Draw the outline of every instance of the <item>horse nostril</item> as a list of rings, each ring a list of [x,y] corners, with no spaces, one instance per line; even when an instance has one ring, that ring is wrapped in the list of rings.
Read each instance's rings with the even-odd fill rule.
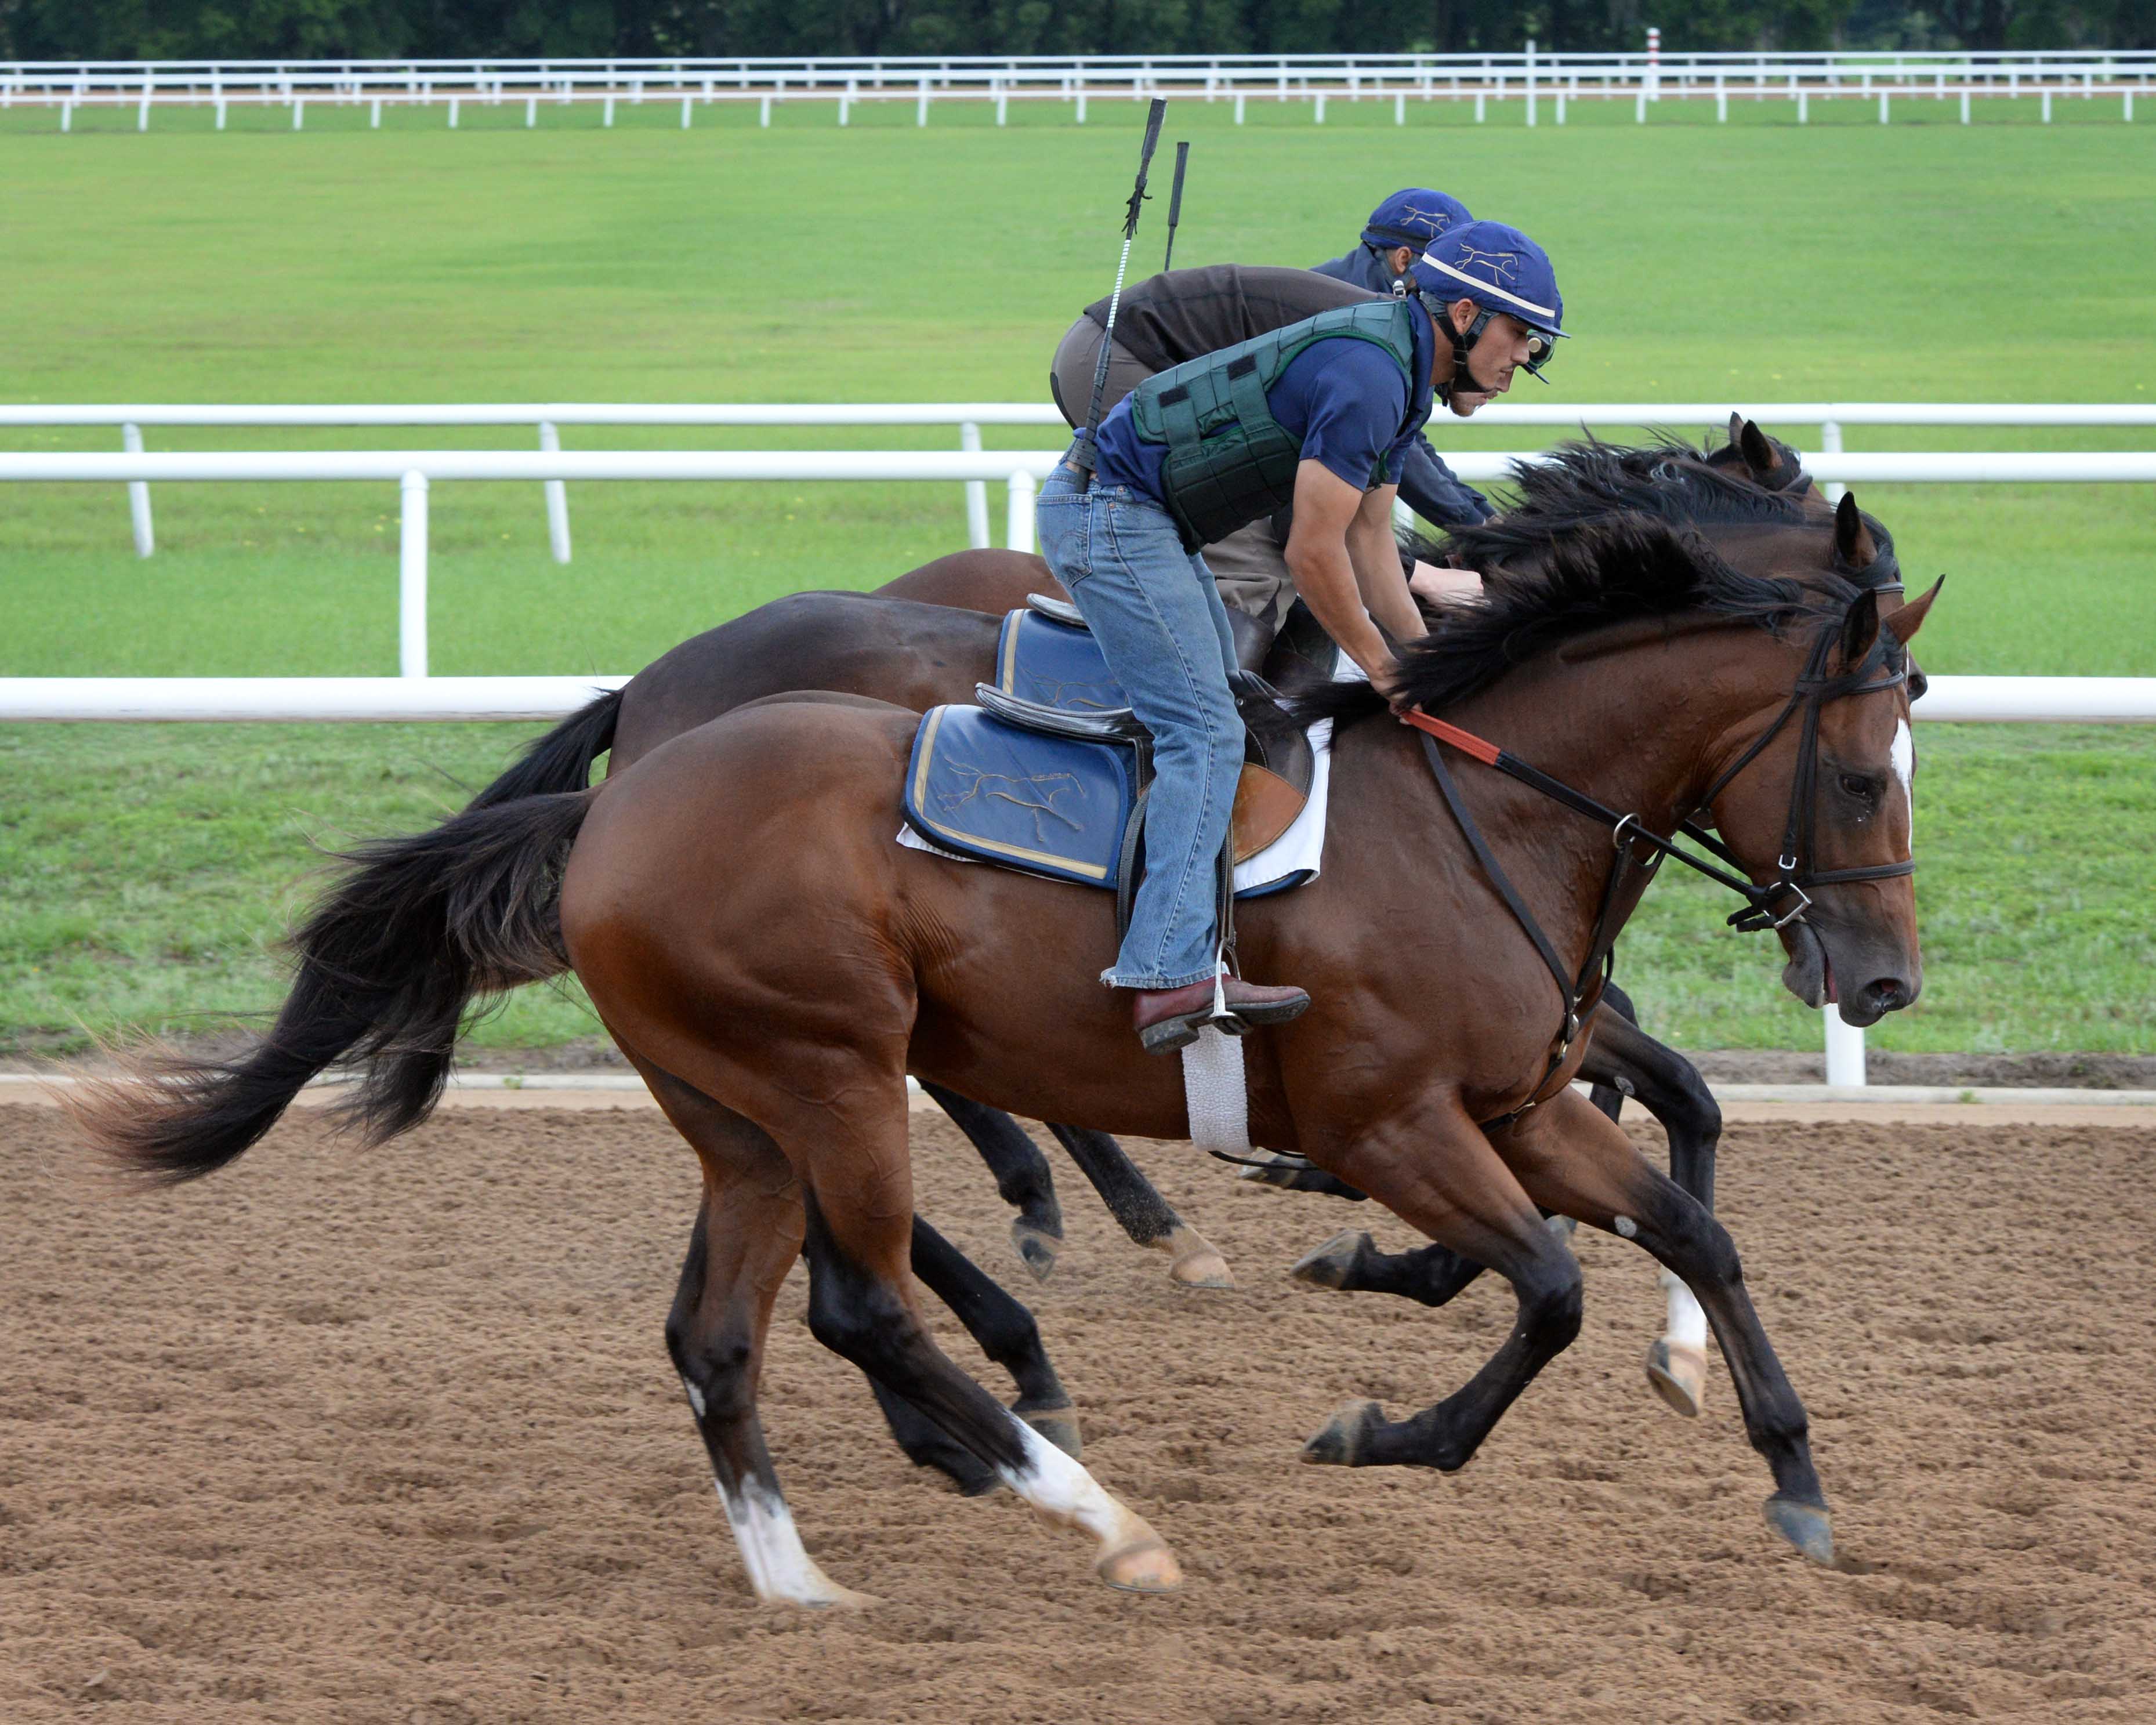
[[[1869,984],[1866,991],[1870,1004],[1882,1014],[1900,1009],[1908,1004],[1909,998],[1904,985],[1897,978],[1881,978]]]

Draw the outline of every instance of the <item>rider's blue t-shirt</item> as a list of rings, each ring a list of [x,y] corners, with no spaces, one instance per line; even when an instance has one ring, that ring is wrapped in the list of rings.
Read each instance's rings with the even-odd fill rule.
[[[1420,424],[1402,429],[1410,400],[1408,381],[1388,351],[1369,341],[1353,336],[1327,336],[1314,342],[1292,360],[1267,393],[1268,407],[1281,426],[1301,439],[1301,458],[1316,460],[1358,490],[1398,481],[1406,451],[1419,434]],[[1127,485],[1166,507],[1160,477],[1167,446],[1142,441],[1133,428],[1128,397],[1104,419],[1098,436],[1096,483]],[[1428,376],[1433,337],[1426,319],[1417,317],[1411,323],[1417,376]]]

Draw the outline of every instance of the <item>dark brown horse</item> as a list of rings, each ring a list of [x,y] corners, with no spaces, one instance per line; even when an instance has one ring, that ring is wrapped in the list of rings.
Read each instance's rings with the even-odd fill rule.
[[[806,1246],[814,1332],[940,1426],[1045,1516],[1087,1532],[1111,1584],[1156,1590],[1179,1579],[1159,1536],[941,1354],[916,1307],[905,1077],[909,1070],[1007,1110],[1161,1137],[1187,1135],[1180,1073],[1142,1054],[1096,973],[1115,936],[1106,896],[899,848],[898,788],[916,715],[851,696],[760,701],[673,740],[598,788],[467,811],[429,833],[375,846],[314,922],[333,961],[302,977],[262,1060],[84,1093],[79,1117],[133,1166],[168,1179],[207,1173],[253,1142],[331,1043],[363,1061],[356,1111],[377,1137],[424,1117],[450,1065],[457,1024],[471,999],[571,968],[701,1159],[706,1189],[668,1336],[757,1593],[807,1604],[846,1599],[802,1549],[764,1449],[754,1400],[764,1336],[778,1281]],[[1635,1240],[1698,1293],[1732,1374],[1748,1433],[1774,1476],[1769,1522],[1814,1558],[1831,1552],[1800,1404],[1768,1345],[1723,1228],[1567,1085],[1583,1050],[1526,923],[1579,969],[1635,904],[1648,871],[1630,867],[1611,895],[1611,830],[1475,762],[1485,737],[1651,835],[1708,819],[1790,954],[1784,982],[1811,1004],[1832,989],[1859,1024],[1910,1003],[1921,984],[1907,852],[1906,653],[1930,598],[1881,620],[1879,595],[1806,558],[1770,575],[1739,569],[1677,525],[1583,504],[1530,576],[1493,576],[1488,599],[1404,655],[1406,693],[1463,731],[1453,808],[1432,781],[1445,757],[1362,688],[1322,691],[1309,708],[1336,720],[1326,871],[1307,887],[1248,907],[1240,939],[1251,964],[1308,980],[1317,1004],[1297,1023],[1248,1041],[1253,1139],[1307,1158],[1514,1286],[1520,1318],[1491,1362],[1452,1397],[1398,1423],[1364,1404],[1338,1414],[1306,1447],[1312,1461],[1459,1468],[1580,1322],[1579,1267],[1542,1221],[1546,1209]]]

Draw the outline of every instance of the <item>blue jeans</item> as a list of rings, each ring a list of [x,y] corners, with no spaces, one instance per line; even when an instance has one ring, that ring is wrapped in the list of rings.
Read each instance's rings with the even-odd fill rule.
[[[1125,485],[1079,487],[1079,476],[1067,462],[1056,469],[1040,493],[1036,517],[1042,553],[1088,624],[1107,664],[1153,738],[1154,775],[1144,817],[1146,865],[1116,963],[1101,977],[1110,986],[1152,990],[1178,988],[1213,978],[1216,963],[1215,898],[1218,861],[1228,836],[1243,755],[1243,730],[1226,679],[1235,661],[1228,619],[1204,560],[1184,551],[1173,521],[1161,506]]]

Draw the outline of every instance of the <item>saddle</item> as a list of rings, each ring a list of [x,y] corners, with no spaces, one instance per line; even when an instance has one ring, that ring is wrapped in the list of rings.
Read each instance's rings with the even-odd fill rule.
[[[901,799],[907,826],[933,847],[1052,878],[1115,890],[1124,901],[1135,888],[1145,795],[1152,777],[1151,737],[1134,715],[1075,608],[1038,594],[1004,619],[997,655],[997,682],[976,685],[977,706],[948,705],[931,710],[917,730]],[[1231,825],[1235,861],[1256,855],[1285,834],[1309,801],[1316,762],[1310,742],[1264,678],[1245,669],[1229,680],[1245,726],[1245,757]],[[1298,884],[1295,876],[1245,891],[1244,896]]]

